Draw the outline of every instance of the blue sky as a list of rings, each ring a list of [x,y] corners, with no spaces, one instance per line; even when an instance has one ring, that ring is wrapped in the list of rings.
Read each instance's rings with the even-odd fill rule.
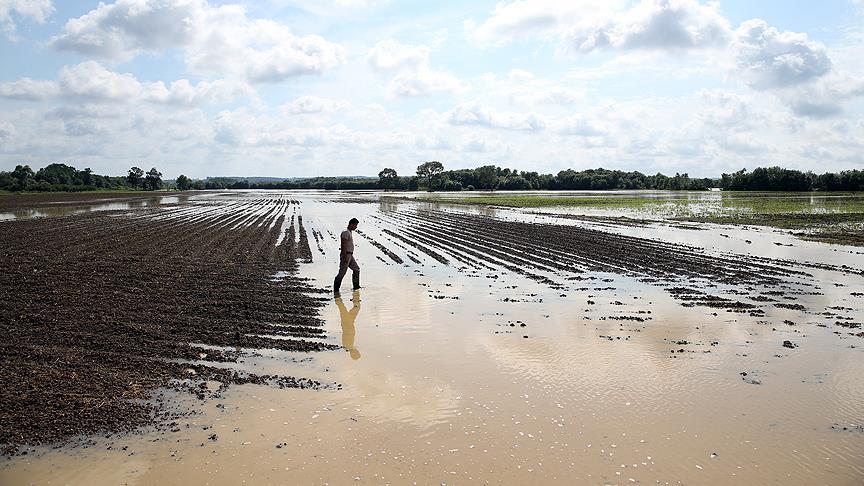
[[[498,2],[404,2],[377,0],[266,0],[250,2],[191,0],[129,0],[103,1],[0,0],[0,169],[60,162],[118,175],[133,165],[158,167],[167,177],[221,175],[292,176],[374,174],[386,166],[408,175],[424,160],[441,160],[449,169],[490,164],[543,172],[600,167],[706,176],[768,164],[818,171],[864,168],[864,65],[858,59],[864,51],[864,1],[801,1],[593,0],[522,0]]]

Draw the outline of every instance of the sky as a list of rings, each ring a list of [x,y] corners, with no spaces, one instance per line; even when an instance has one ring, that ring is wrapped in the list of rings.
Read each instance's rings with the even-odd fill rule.
[[[166,177],[375,175],[386,166],[410,176],[423,161],[439,160],[449,169],[492,165],[554,174],[563,169],[602,168],[709,177],[746,168],[775,165],[817,172],[864,168],[864,0],[744,0],[705,2],[694,0],[546,0],[401,2],[394,0],[126,0],[104,1],[0,0],[0,171],[26,162],[36,169],[54,161],[113,175],[125,174],[130,166],[157,167]]]

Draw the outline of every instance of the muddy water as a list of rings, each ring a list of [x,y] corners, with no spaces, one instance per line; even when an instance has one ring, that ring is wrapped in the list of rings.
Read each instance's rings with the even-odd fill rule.
[[[44,451],[10,460],[0,470],[2,484],[187,484],[389,484],[561,483],[566,484],[861,484],[864,480],[864,341],[835,326],[816,312],[828,307],[859,322],[864,320],[864,299],[850,294],[864,291],[864,278],[827,270],[811,270],[822,295],[799,296],[808,311],[776,309],[761,318],[704,307],[684,307],[662,289],[615,273],[594,273],[560,290],[503,269],[480,269],[452,262],[445,265],[414,251],[419,264],[381,230],[393,227],[378,217],[409,211],[411,203],[363,203],[321,193],[302,196],[304,224],[324,238],[302,271],[324,287],[330,285],[336,264],[337,236],[350,216],[361,218],[361,231],[405,259],[399,266],[360,235],[355,235],[356,256],[362,267],[363,289],[353,294],[346,283],[341,297],[325,310],[329,339],[345,349],[311,356],[270,351],[246,358],[241,366],[257,372],[280,373],[341,383],[343,388],[318,391],[277,389],[251,385],[233,387],[221,398],[202,403],[180,396],[177,402],[201,413],[178,422],[175,432],[149,430],[138,436],[97,440],[93,447]],[[770,256],[862,266],[853,249],[795,241],[793,248],[772,244],[786,235],[762,231],[714,229],[703,231],[621,227],[607,230],[683,241],[719,252],[748,252]],[[537,217],[506,210],[495,215],[512,219]],[[786,339],[798,345],[794,349],[781,346]],[[645,321],[613,319],[637,315]]]
[[[11,211],[0,211],[0,221],[7,220],[63,216],[97,211],[128,210],[142,209],[151,206],[176,204],[188,201],[189,196],[156,196],[148,198],[132,198],[118,201],[109,199],[85,203],[71,202],[57,202],[44,205],[34,208],[28,208]]]

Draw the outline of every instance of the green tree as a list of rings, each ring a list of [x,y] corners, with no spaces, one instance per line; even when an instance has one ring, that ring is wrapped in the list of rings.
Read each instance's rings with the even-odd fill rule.
[[[26,190],[28,185],[32,183],[35,174],[29,165],[17,165],[11,174],[17,184],[15,190],[21,191],[22,190]]]
[[[12,176],[10,172],[0,171],[0,190],[15,190],[15,185],[16,187],[17,182]]]
[[[398,181],[398,174],[394,169],[390,168],[385,168],[378,173],[379,178],[379,182],[382,188],[386,190],[392,189]]]
[[[52,185],[72,185],[76,183],[78,172],[75,168],[64,164],[56,163],[52,163],[41,169],[36,173],[35,178],[40,181],[44,181]]]
[[[144,186],[146,190],[157,190],[162,188],[162,174],[155,167],[147,172],[146,177],[144,182]]]
[[[182,174],[177,177],[176,181],[176,185],[177,189],[185,191],[191,187],[191,182],[189,178]]]
[[[421,182],[425,183],[426,186],[431,189],[434,178],[442,172],[443,172],[444,168],[442,163],[437,161],[427,161],[417,167],[417,175]]]
[[[474,169],[476,180],[475,188],[483,190],[494,190],[498,184],[497,167],[493,165],[487,165]]]
[[[415,176],[412,176],[408,181],[408,190],[412,191],[416,191],[419,190],[419,177]]]
[[[95,185],[95,179],[91,168],[86,168],[78,173],[80,179],[84,185],[91,186]]]
[[[137,167],[132,167],[128,172],[126,179],[127,185],[132,188],[136,188],[140,187],[143,181],[144,176],[144,172],[141,168]]]

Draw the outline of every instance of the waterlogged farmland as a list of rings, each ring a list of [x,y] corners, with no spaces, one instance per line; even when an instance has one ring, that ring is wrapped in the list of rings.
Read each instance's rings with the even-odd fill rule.
[[[862,202],[857,196],[629,192],[501,195],[485,193],[393,196],[380,193],[239,191],[168,198],[144,205],[50,214],[11,213],[0,203],[3,258],[3,355],[2,439],[10,458],[0,471],[2,482],[203,483],[507,483],[860,484],[864,478],[864,262],[859,245]],[[362,221],[354,239],[364,288],[335,299],[327,291],[338,263],[338,236],[351,216]],[[845,234],[844,245],[810,240],[828,231]]]
[[[563,191],[557,193],[533,192],[502,194],[478,193],[467,196],[462,193],[420,196],[428,200],[447,203],[533,209],[566,214],[571,218],[596,216],[609,217],[622,221],[636,219],[643,224],[667,221],[693,222],[743,226],[759,226],[798,230],[795,235],[804,239],[864,247],[864,197],[859,193],[765,192],[609,191]]]

